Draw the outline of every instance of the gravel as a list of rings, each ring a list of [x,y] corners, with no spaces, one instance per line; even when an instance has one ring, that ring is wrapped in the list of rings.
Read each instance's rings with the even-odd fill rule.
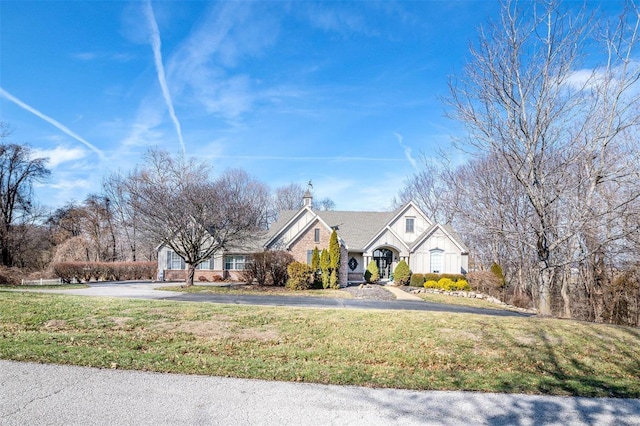
[[[379,300],[394,300],[396,299],[394,295],[382,286],[375,284],[363,284],[359,285],[354,285],[341,289],[348,292],[356,299]]]

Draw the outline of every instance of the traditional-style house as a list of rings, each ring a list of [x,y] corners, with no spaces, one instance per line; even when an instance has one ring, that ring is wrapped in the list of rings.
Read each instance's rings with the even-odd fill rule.
[[[331,231],[336,228],[341,250],[340,283],[361,283],[367,266],[372,259],[377,263],[382,280],[388,279],[400,260],[405,260],[413,273],[466,273],[468,266],[468,250],[451,226],[434,223],[412,201],[393,212],[327,211],[317,211],[312,208],[312,196],[308,190],[304,196],[302,208],[298,210],[282,211],[266,235],[247,248],[217,255],[200,265],[196,274],[196,281],[201,276],[209,280],[214,276],[237,279],[251,253],[260,250],[285,250],[290,252],[297,261],[311,263],[313,247],[328,248]],[[184,262],[164,246],[158,252],[159,272],[164,279],[185,279]]]

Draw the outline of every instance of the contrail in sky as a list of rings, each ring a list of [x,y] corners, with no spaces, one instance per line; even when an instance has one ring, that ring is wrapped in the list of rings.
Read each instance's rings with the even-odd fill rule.
[[[415,159],[413,157],[411,148],[403,144],[403,139],[402,135],[396,132],[394,132],[394,134],[397,138],[399,143],[404,150],[405,156],[415,170],[417,167],[417,163]]]
[[[162,90],[164,98],[168,108],[171,117],[174,123],[181,146],[183,154],[186,152],[180,123],[175,113],[170,93],[167,84],[162,58],[161,49],[161,43],[160,34],[150,0],[147,0],[145,10],[147,19],[151,30],[150,37],[150,41],[153,51],[158,80]]]
[[[56,120],[44,114],[12,95],[4,89],[0,87],[0,96],[2,96],[24,109],[28,111],[49,123],[71,137],[82,143],[101,157],[104,158],[103,152],[95,146]]]

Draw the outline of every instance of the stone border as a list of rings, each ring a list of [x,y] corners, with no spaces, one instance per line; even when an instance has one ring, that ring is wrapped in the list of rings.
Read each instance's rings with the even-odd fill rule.
[[[504,302],[492,296],[477,292],[471,291],[447,291],[438,289],[410,287],[401,287],[405,292],[412,294],[428,293],[431,294],[440,294],[450,296],[484,300],[491,303],[514,310],[525,313],[538,314],[537,309],[533,308],[529,309],[522,308],[507,304]]]

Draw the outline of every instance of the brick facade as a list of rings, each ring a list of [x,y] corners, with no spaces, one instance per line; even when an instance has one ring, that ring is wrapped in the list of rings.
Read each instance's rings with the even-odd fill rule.
[[[290,245],[290,252],[297,262],[307,263],[307,252],[314,249],[317,246],[320,251],[324,248],[328,250],[330,241],[331,231],[327,230],[317,219],[303,234]],[[346,286],[348,279],[348,254],[347,249],[341,246],[341,255],[339,273],[339,280],[342,286]],[[319,242],[315,242],[315,230],[319,228]]]
[[[320,251],[324,248],[328,250],[331,232],[317,220],[307,229],[307,231],[298,237],[290,246],[289,251],[297,262],[307,263],[307,251],[312,250],[317,246]],[[319,242],[315,242],[315,229],[319,229]]]
[[[212,282],[224,280],[224,279],[234,281],[242,281],[242,271],[203,270],[195,270],[194,282]],[[165,281],[185,281],[187,270],[165,270],[163,272]],[[200,277],[205,278],[201,281]]]

